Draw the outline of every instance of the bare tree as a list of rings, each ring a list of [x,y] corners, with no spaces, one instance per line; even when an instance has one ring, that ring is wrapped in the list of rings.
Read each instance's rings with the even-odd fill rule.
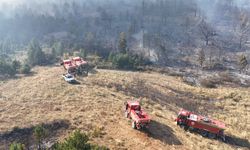
[[[212,40],[215,35],[216,37],[216,31],[210,26],[212,25],[210,25],[206,22],[204,21],[206,20],[202,20],[200,24],[199,25],[199,30],[202,36],[206,43],[206,47],[208,45],[210,40]]]
[[[248,40],[249,35],[250,31],[250,24],[249,19],[246,14],[242,13],[240,15],[239,25],[237,33],[237,35],[239,39],[239,49],[242,50],[242,49]]]

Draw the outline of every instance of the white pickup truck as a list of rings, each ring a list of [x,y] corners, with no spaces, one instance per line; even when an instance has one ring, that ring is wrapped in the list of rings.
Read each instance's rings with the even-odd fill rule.
[[[73,75],[69,74],[63,74],[62,76],[66,82],[71,83],[75,83],[76,81]]]

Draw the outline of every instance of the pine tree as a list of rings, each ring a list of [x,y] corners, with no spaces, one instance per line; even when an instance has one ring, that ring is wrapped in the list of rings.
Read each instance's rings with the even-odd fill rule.
[[[38,150],[42,149],[41,148],[42,140],[44,139],[46,135],[46,131],[44,127],[40,125],[38,127],[37,125],[34,129],[34,135],[37,142]]]
[[[245,68],[246,70],[246,68],[248,64],[248,63],[247,59],[245,55],[241,55],[239,61],[240,68],[240,72],[242,72]]]
[[[29,45],[28,56],[28,63],[29,61],[30,65],[34,66],[37,65],[41,65],[45,63],[46,59],[45,60],[45,55],[40,46],[38,42],[34,40],[32,40]]]
[[[80,49],[80,51],[79,56],[83,58],[86,58],[87,55],[85,49]]]
[[[64,48],[62,43],[61,42],[58,42],[54,43],[54,44],[52,48],[54,48],[56,55],[57,56],[62,56],[64,52]]]
[[[12,67],[15,72],[16,74],[17,72],[21,67],[21,62],[16,60],[15,59],[12,63]]]
[[[119,45],[119,50],[123,53],[125,54],[127,50],[127,43],[126,36],[125,32],[121,32],[120,34]]]
[[[116,55],[112,52],[110,52],[108,57],[108,61],[112,62],[115,56]]]
[[[203,67],[203,65],[205,61],[205,56],[206,58],[205,53],[203,49],[201,49],[198,54],[198,61],[200,66]]]

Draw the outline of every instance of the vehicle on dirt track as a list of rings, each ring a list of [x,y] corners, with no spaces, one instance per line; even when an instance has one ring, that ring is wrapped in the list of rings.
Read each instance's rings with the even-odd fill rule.
[[[75,57],[71,59],[63,60],[63,62],[61,64],[67,72],[68,73],[74,75],[88,75],[89,70],[90,68],[88,62],[84,61],[81,57]]]
[[[148,124],[150,123],[150,118],[146,112],[142,109],[138,101],[127,101],[125,104],[125,116],[126,118],[130,118],[132,121],[132,128],[137,129],[141,129],[148,128]]]
[[[73,75],[69,74],[63,74],[62,76],[66,82],[71,83],[75,83],[76,81]]]
[[[76,72],[77,66],[74,64],[73,64],[71,60],[62,60],[64,61],[60,64],[63,65],[64,69],[68,71],[66,72],[70,74],[75,74]]]
[[[89,69],[90,69],[89,66],[88,62],[83,60],[81,57],[75,57],[72,59],[72,63],[77,67],[76,74],[79,75],[88,75]]]
[[[219,121],[205,117],[200,115],[196,115],[195,113],[182,109],[181,109],[176,119],[175,120],[179,126],[183,128],[187,131],[188,130],[197,132],[201,134],[202,136],[212,138],[219,138],[223,140],[223,141],[227,140],[225,138],[224,132],[225,128],[225,124]]]
[[[78,67],[83,65],[87,65],[87,62],[85,61],[80,57],[74,57],[72,60],[73,64],[74,64]]]

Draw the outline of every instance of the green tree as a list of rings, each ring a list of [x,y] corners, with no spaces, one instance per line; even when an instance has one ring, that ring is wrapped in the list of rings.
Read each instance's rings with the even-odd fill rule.
[[[41,65],[45,63],[46,59],[45,60],[45,55],[41,48],[39,44],[36,40],[32,40],[29,45],[28,56],[28,62],[33,66],[37,65]]]
[[[44,64],[52,64],[56,62],[57,60],[57,56],[56,51],[54,47],[52,47],[51,52],[46,54],[45,53],[45,58],[46,60]]]
[[[115,56],[116,55],[112,52],[110,52],[108,57],[108,61],[112,62]]]
[[[86,50],[84,49],[80,49],[80,51],[79,56],[83,58],[86,58],[87,54],[86,55]]]
[[[125,54],[123,53],[119,53],[115,55],[114,55],[112,60],[112,64],[116,66],[117,68],[122,69],[133,69],[137,67],[139,63],[137,62],[138,60],[136,59],[138,58],[132,55],[130,55],[126,53]]]
[[[16,73],[15,69],[13,68],[12,64],[7,63],[4,59],[1,59],[0,62],[0,74],[5,75],[14,76]]]
[[[246,68],[248,64],[248,63],[247,59],[245,55],[241,55],[239,61],[240,68],[240,72],[244,71]]]
[[[57,43],[53,43],[55,44],[51,47],[54,48],[56,56],[62,56],[64,52],[64,47],[62,43],[60,42],[55,42]]]
[[[12,150],[25,150],[25,146],[23,144],[17,143],[13,143],[11,144],[9,149]]]
[[[21,67],[21,62],[16,60],[15,59],[12,63],[12,67],[16,73]]]
[[[37,143],[38,150],[42,149],[41,148],[42,141],[43,141],[46,136],[46,129],[41,125],[39,125],[35,127],[33,133]]]
[[[87,135],[80,133],[80,131],[78,130],[76,131],[68,138],[62,143],[55,143],[57,144],[53,145],[53,148],[51,149],[56,150],[69,150],[67,149],[74,150],[85,150],[90,149],[90,144],[87,144],[87,143],[89,139]]]
[[[125,54],[127,51],[127,43],[126,36],[125,32],[121,32],[120,34],[119,43],[119,50],[123,53]]]
[[[56,49],[53,47],[52,48],[51,53],[53,61],[54,63],[56,61],[57,57]]]
[[[82,133],[78,130],[77,130],[68,138],[63,142],[61,143],[57,143],[53,145],[52,149],[55,150],[107,150],[109,149],[105,147],[101,147],[97,145],[95,145],[88,143],[89,139],[87,135],[83,133]]]

